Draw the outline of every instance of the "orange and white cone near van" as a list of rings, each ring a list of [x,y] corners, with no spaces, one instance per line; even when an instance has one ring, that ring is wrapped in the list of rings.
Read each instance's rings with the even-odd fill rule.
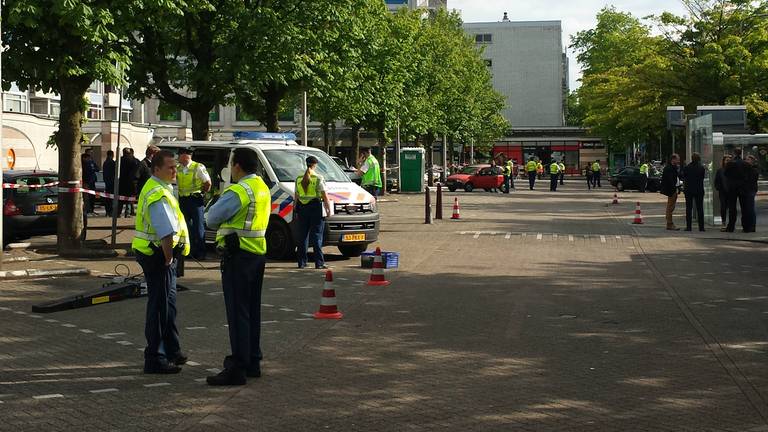
[[[633,224],[643,224],[643,220],[642,218],[640,202],[637,202],[636,205],[635,215],[634,217]]]
[[[333,275],[330,269],[326,273],[319,311],[314,314],[314,319],[340,319],[344,316],[338,309],[336,301],[335,289],[333,287]]]
[[[458,197],[455,197],[453,208],[453,213],[451,219],[460,219],[460,211],[459,206]]]
[[[369,279],[367,286],[386,286],[390,284],[390,282],[386,280],[383,269],[384,269],[384,265],[382,257],[380,248],[377,246],[375,253],[373,263],[372,272]]]
[[[616,192],[614,195],[613,199],[612,204],[615,205],[619,204],[619,199]]]

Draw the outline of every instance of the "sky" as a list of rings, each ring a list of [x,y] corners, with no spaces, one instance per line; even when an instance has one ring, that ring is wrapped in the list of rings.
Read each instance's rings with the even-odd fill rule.
[[[593,28],[596,23],[596,15],[605,5],[612,5],[621,11],[628,12],[638,17],[642,17],[666,11],[682,15],[686,12],[680,0],[616,0],[609,2],[602,0],[519,0],[515,1],[495,0],[448,0],[448,8],[460,11],[464,22],[492,22],[501,21],[504,11],[508,12],[511,21],[561,20],[563,27],[563,47],[569,47],[571,36],[582,30]],[[577,63],[573,52],[568,48],[568,54],[570,61],[570,84],[572,90],[578,86],[578,80],[580,76],[580,67]]]

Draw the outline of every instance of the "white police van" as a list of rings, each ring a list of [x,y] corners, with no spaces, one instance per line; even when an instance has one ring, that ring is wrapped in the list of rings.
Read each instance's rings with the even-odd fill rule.
[[[375,197],[353,182],[332,158],[320,149],[298,145],[293,134],[254,132],[235,133],[234,141],[180,141],[164,142],[157,145],[162,149],[176,152],[179,148],[186,147],[193,149],[193,160],[205,165],[212,179],[213,203],[231,183],[231,153],[236,148],[249,148],[255,151],[260,159],[257,173],[269,185],[272,195],[272,210],[266,236],[268,257],[279,259],[287,259],[295,252],[298,228],[293,219],[295,179],[306,170],[305,159],[311,155],[318,159],[317,172],[324,177],[329,198],[333,204],[333,214],[326,218],[324,245],[335,245],[345,257],[356,257],[366,250],[368,244],[377,241],[380,221]],[[215,231],[206,229],[206,242],[215,241]]]

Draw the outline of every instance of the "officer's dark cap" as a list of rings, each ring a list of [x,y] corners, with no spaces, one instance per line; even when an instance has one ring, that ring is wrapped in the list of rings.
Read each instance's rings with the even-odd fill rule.
[[[191,148],[187,147],[183,147],[179,149],[178,153],[181,154],[193,154],[193,150]]]

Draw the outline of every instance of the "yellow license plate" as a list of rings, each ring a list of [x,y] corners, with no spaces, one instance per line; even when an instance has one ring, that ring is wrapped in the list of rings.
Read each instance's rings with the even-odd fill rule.
[[[44,205],[37,205],[36,207],[36,211],[40,213],[46,213],[53,212],[57,210],[57,204],[46,204]]]
[[[344,234],[342,240],[343,241],[347,242],[356,241],[364,241],[366,240],[366,236],[363,232],[362,234]]]

